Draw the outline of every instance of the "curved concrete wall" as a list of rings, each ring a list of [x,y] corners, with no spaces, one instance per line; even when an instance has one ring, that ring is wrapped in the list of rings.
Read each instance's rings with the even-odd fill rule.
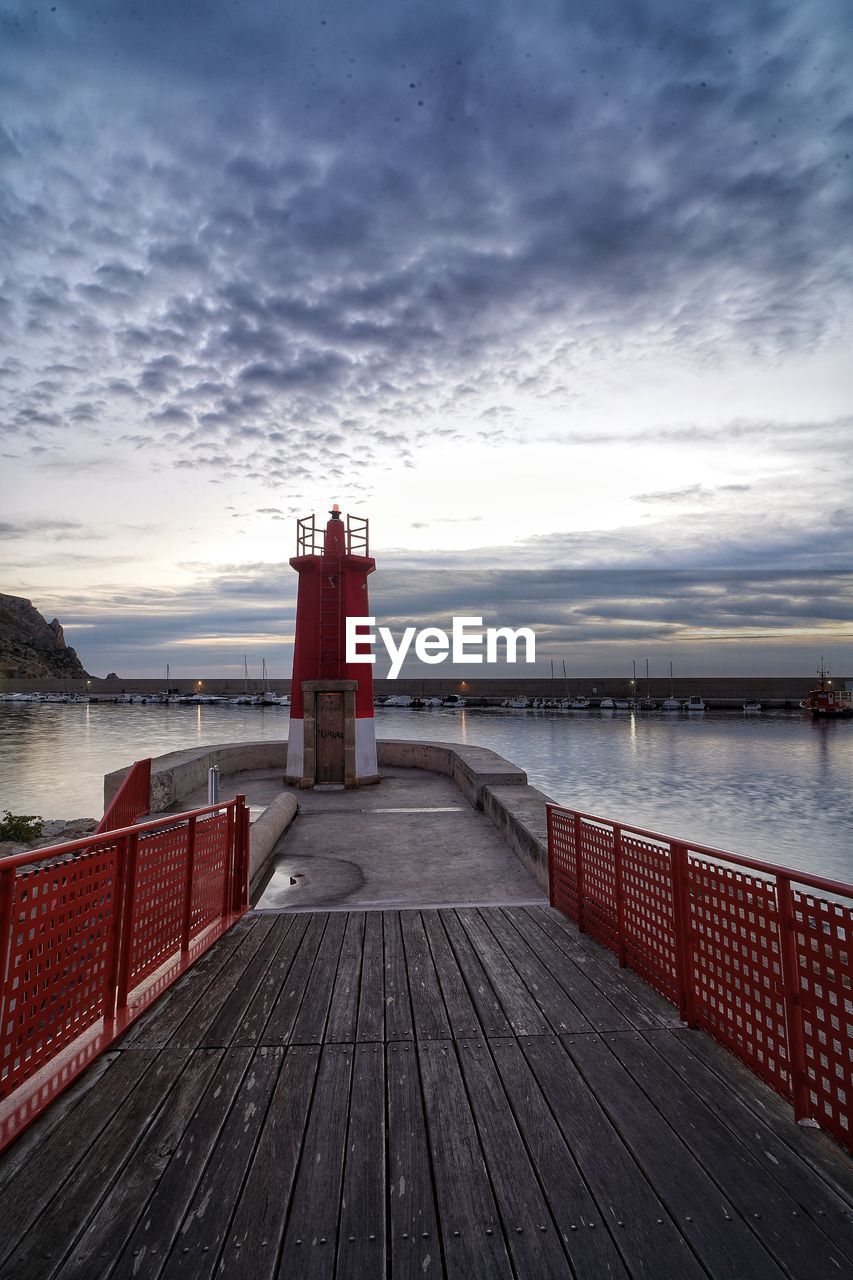
[[[251,771],[281,769],[283,778],[287,759],[287,740],[252,743],[221,744],[166,754],[152,759],[151,786],[151,813],[166,811],[206,784],[208,770],[217,764],[222,775]],[[129,769],[125,768],[106,775],[104,781],[105,810],[109,805]]]
[[[528,784],[526,772],[488,748],[457,743],[384,739],[376,742],[379,765],[422,769],[449,776],[472,806],[483,810],[543,889],[548,890],[547,838],[545,805],[549,798]],[[249,771],[281,770],[283,780],[287,761],[287,741],[223,744],[170,753],[152,760],[151,787],[151,813],[168,810],[205,785],[208,769],[217,764],[223,775]],[[277,840],[296,813],[296,799],[285,792],[252,824],[251,877],[253,885],[259,882]],[[128,770],[124,768],[104,777],[105,807],[110,803]]]

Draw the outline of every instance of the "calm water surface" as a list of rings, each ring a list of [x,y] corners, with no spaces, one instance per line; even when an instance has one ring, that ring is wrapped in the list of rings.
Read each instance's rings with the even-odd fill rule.
[[[833,724],[785,714],[744,717],[720,713],[703,717],[492,712],[397,709],[377,712],[377,736],[466,742],[487,746],[526,769],[531,782],[557,800],[596,814],[853,882],[853,722]],[[288,711],[278,708],[90,704],[86,705],[38,704],[21,707],[0,704],[0,808],[47,817],[99,816],[102,812],[103,774],[141,757],[207,744],[286,737]]]

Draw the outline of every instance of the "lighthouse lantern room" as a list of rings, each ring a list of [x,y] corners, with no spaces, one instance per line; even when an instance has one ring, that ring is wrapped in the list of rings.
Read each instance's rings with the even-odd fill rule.
[[[343,519],[336,503],[324,528],[316,523],[314,515],[297,521],[297,555],[289,561],[299,575],[291,695],[291,708],[286,780],[307,789],[314,786],[353,787],[378,781],[373,702],[372,665],[365,663],[347,664],[345,649],[346,618],[369,616],[367,576],[375,570],[375,560],[369,556],[368,520],[348,515]]]

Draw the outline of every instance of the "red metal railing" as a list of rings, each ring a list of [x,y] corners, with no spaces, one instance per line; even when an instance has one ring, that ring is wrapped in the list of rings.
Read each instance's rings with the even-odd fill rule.
[[[247,910],[248,903],[249,813],[242,795],[233,800],[0,860],[0,1150],[64,1087]]]
[[[793,1104],[797,1120],[813,1120],[853,1150],[853,887],[553,805],[547,805],[550,901],[583,930],[618,955],[620,965],[632,968],[676,1006],[687,1025],[706,1030]]]
[[[325,552],[325,523],[317,523],[315,515],[297,519],[297,556],[323,556]],[[345,518],[345,540],[347,555],[369,556],[369,522],[367,518],[347,514]]]
[[[151,758],[133,764],[95,830],[97,834],[131,825],[150,811],[150,792]]]

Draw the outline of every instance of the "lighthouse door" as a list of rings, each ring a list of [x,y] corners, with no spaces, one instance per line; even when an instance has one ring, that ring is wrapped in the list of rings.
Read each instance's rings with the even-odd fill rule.
[[[317,736],[316,757],[316,780],[318,784],[345,784],[344,733],[344,698],[342,693],[334,692],[316,692],[316,732]]]

